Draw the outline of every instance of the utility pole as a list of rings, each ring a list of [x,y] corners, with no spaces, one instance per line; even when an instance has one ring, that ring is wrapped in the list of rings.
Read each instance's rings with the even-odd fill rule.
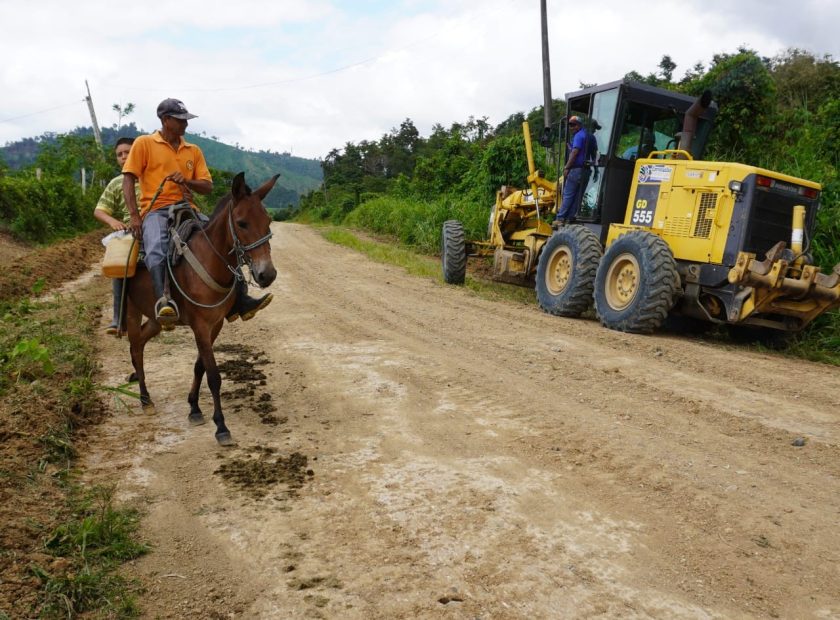
[[[95,140],[100,150],[104,150],[103,147],[102,139],[95,112],[93,105],[88,83],[85,79],[85,83],[87,91],[86,101],[88,106],[91,117],[94,133]]]
[[[540,141],[543,146],[549,147],[553,139],[552,132],[552,104],[550,67],[548,37],[547,16],[546,0],[541,0],[541,26],[542,60],[543,85],[544,103],[544,125],[543,134]]]

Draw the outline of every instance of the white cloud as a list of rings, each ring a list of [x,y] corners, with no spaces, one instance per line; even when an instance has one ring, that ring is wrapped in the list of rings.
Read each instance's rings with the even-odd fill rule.
[[[113,3],[4,0],[0,8],[0,36],[4,58],[12,59],[0,68],[0,121],[60,106],[54,110],[0,123],[0,143],[90,123],[83,100],[85,79],[89,80],[100,123],[107,126],[118,120],[110,105],[134,101],[137,111],[129,118],[147,130],[156,129],[155,107],[163,97],[179,96],[198,117],[190,129],[256,149],[291,150],[298,156],[319,157],[349,141],[377,138],[409,117],[425,135],[436,121],[445,125],[487,115],[494,125],[516,111],[526,111],[542,103],[538,3],[531,0],[365,2],[363,14],[357,4],[335,0],[221,3],[193,0],[178,3],[177,10],[149,10],[136,5],[117,8]],[[651,0],[639,6],[613,0],[575,7],[549,0],[550,47],[554,97],[576,89],[580,82],[609,82],[632,70],[651,73],[665,53],[678,64],[677,77],[699,61],[708,63],[714,53],[731,52],[742,44],[770,57],[793,45],[836,55],[838,44],[828,29],[840,20],[840,3],[817,0],[791,1]]]

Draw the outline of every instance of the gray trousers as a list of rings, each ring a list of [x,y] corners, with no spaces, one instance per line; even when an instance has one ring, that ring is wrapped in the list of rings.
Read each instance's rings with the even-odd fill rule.
[[[168,213],[167,207],[149,212],[144,218],[142,226],[143,246],[145,257],[144,261],[147,269],[151,270],[157,265],[165,262],[169,246]],[[196,216],[203,222],[209,221],[208,217],[202,213],[197,212]]]
[[[149,212],[143,219],[142,228],[144,259],[147,269],[151,271],[154,267],[163,263],[166,259],[166,254],[168,250],[169,236],[167,225],[168,210],[164,208]]]

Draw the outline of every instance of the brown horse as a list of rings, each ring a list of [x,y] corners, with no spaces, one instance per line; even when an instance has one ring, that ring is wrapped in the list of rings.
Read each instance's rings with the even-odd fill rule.
[[[180,309],[179,324],[189,325],[193,332],[198,351],[194,369],[194,377],[188,400],[190,407],[189,422],[195,426],[206,422],[197,402],[201,381],[205,373],[214,404],[213,420],[216,425],[216,440],[223,446],[234,445],[233,440],[224,420],[220,399],[221,379],[214,356],[213,345],[235,300],[237,284],[236,277],[242,274],[241,267],[246,264],[259,287],[266,287],[274,281],[276,272],[271,259],[269,242],[271,218],[261,202],[273,187],[279,175],[274,176],[253,192],[244,182],[244,173],[239,173],[233,180],[231,193],[220,199],[206,228],[193,234],[187,245],[216,286],[209,285],[186,260],[170,270],[170,286],[172,298]],[[127,328],[132,362],[138,379],[142,406],[149,407],[153,404],[146,386],[143,357],[145,344],[162,330],[155,318],[155,297],[149,272],[144,269],[128,281]],[[150,318],[140,326],[143,315]]]

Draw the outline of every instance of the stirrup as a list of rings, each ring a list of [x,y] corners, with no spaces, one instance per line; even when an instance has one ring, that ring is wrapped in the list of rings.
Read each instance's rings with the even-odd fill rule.
[[[172,331],[179,319],[179,313],[177,305],[175,302],[165,297],[160,297],[155,304],[155,319],[164,331]]]

